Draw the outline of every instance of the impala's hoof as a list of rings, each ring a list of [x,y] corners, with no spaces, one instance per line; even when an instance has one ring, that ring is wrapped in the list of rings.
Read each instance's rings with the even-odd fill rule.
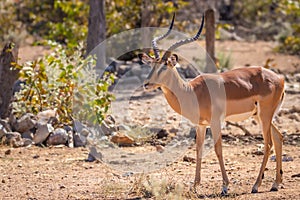
[[[221,196],[227,196],[228,194],[228,188],[226,187],[222,187]]]
[[[251,192],[252,193],[258,193],[258,189],[254,188],[253,188]]]
[[[278,191],[278,188],[277,187],[273,187],[269,190],[272,192]]]

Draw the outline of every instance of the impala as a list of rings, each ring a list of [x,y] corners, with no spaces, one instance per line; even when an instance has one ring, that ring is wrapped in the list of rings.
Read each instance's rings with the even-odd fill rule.
[[[143,86],[145,90],[152,90],[160,87],[169,105],[178,113],[188,119],[196,125],[196,170],[194,184],[194,188],[200,184],[200,174],[204,140],[206,127],[210,126],[214,142],[214,147],[219,163],[223,179],[222,190],[223,195],[227,194],[229,182],[223,159],[222,150],[221,124],[225,121],[239,121],[244,120],[252,116],[260,122],[264,140],[264,155],[257,179],[252,188],[252,193],[258,192],[258,187],[261,185],[272,144],[274,144],[276,157],[276,179],[272,186],[271,191],[277,191],[280,183],[282,182],[282,146],[283,140],[282,135],[273,123],[273,117],[282,104],[284,93],[284,79],[272,71],[265,68],[256,66],[240,68],[218,74],[202,74],[187,82],[181,78],[170,59],[173,50],[183,45],[197,40],[201,33],[204,22],[204,14],[202,18],[202,23],[198,32],[194,37],[179,41],[169,47],[161,58],[157,46],[157,42],[168,36],[172,29],[174,22],[174,15],[170,26],[167,33],[152,40],[153,51],[155,56],[154,58],[144,53],[139,54],[141,61],[146,64],[151,65],[152,69],[145,81]]]

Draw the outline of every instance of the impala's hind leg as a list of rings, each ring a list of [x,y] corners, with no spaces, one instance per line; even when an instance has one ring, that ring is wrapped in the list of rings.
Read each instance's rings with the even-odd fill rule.
[[[283,175],[282,166],[282,151],[283,137],[282,135],[274,124],[273,123],[271,124],[272,140],[274,145],[276,157],[276,177],[275,181],[272,186],[271,191],[278,191],[278,187],[281,182],[282,184],[282,173]]]
[[[271,123],[274,111],[263,109],[265,110],[260,109],[259,115],[258,115],[262,130],[263,134],[264,142],[264,154],[263,159],[259,173],[256,181],[252,189],[252,193],[257,193],[258,191],[258,187],[261,185],[264,173],[269,156],[271,147],[272,147],[271,130]],[[260,107],[263,107],[261,104]]]

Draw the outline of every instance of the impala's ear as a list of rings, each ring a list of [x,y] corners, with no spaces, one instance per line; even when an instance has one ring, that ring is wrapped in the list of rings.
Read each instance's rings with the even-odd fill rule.
[[[171,68],[175,67],[178,63],[178,55],[177,54],[173,54],[168,58],[167,63],[168,67],[172,67]]]
[[[139,59],[143,62],[141,63],[148,64],[149,64],[153,62],[154,60],[155,59],[145,53],[141,53],[139,54],[138,55]]]

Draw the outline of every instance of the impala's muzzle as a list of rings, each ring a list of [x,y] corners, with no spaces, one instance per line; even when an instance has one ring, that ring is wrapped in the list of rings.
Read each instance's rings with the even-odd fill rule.
[[[143,86],[144,90],[147,90],[149,85],[148,81],[147,83],[144,83]]]
[[[144,82],[143,87],[145,91],[149,91],[153,90],[157,88],[157,85],[152,83],[146,82]]]

